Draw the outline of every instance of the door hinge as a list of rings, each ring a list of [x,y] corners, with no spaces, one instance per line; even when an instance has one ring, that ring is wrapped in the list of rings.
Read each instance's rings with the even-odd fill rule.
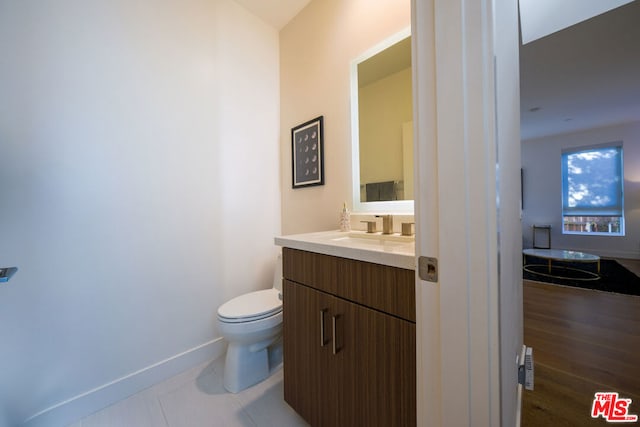
[[[17,267],[8,267],[4,268],[0,268],[0,283],[4,282],[8,282],[11,278],[17,271]]]
[[[523,345],[523,348],[518,368],[518,383],[523,385],[526,390],[534,390],[534,372],[533,349]]]

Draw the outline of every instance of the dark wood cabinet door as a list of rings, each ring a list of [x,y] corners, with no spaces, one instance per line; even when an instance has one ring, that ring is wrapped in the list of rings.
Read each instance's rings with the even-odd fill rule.
[[[332,357],[332,333],[330,311],[331,311],[332,297],[316,290],[285,280],[283,286],[284,393],[285,401],[313,426],[337,426],[338,404],[336,390],[338,380],[335,374],[335,361]]]
[[[415,324],[341,299],[335,298],[331,315],[337,317],[336,337],[338,350],[335,356],[335,372],[341,384],[336,390],[339,396],[339,410],[337,426],[416,426],[416,397]]]
[[[284,254],[283,272],[286,278],[283,282],[284,395],[287,402],[313,427],[394,426],[416,426],[416,400],[415,317],[415,299],[413,293],[412,273],[377,265],[288,249]]]

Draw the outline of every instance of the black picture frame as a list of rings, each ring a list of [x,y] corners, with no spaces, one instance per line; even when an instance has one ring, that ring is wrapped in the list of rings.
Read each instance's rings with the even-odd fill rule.
[[[292,165],[292,188],[298,188],[312,186],[324,185],[324,148],[323,125],[323,116],[320,116],[296,126],[291,129]]]

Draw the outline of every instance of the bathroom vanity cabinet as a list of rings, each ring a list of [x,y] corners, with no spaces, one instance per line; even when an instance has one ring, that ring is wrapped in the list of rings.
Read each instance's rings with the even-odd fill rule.
[[[405,269],[284,247],[283,252],[283,276],[284,398],[299,414],[313,426],[416,426],[415,295],[414,271]]]

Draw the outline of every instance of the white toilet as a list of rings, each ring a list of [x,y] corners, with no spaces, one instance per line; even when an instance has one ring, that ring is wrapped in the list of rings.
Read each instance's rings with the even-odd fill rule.
[[[237,297],[225,303],[218,308],[218,323],[220,332],[228,343],[224,374],[224,388],[233,393],[236,393],[267,378],[272,370],[282,362],[282,302],[281,298],[282,280],[282,267],[281,254],[277,258],[274,276],[273,288],[249,293]]]

